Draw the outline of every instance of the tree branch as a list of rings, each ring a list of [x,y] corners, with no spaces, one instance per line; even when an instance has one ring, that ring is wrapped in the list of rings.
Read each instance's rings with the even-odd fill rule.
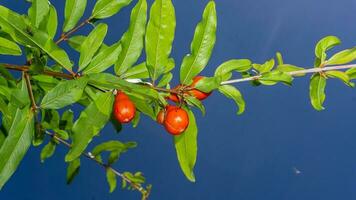
[[[75,27],[71,30],[66,33],[62,33],[60,38],[55,42],[57,45],[63,41],[67,40],[69,36],[77,31],[82,27],[85,26],[85,25],[90,23],[91,18],[90,18],[86,20],[81,23],[77,26]]]
[[[31,82],[30,81],[30,77],[28,73],[26,72],[22,72],[24,73],[24,77],[25,79],[28,92],[31,102],[32,106],[32,110],[35,111],[37,111],[38,107],[36,104],[33,93],[32,88]]]
[[[314,73],[330,71],[334,70],[338,70],[347,69],[356,68],[356,64],[350,64],[348,65],[330,66],[329,67],[317,68],[313,68],[302,70],[287,72],[288,75],[294,76],[303,74]],[[261,75],[257,75],[251,77],[238,79],[234,79],[222,82],[221,85],[225,85],[230,84],[244,82],[250,81],[257,80],[261,77]]]
[[[110,166],[107,165],[103,163],[97,159],[89,152],[86,152],[82,153],[83,156],[95,162],[107,170],[108,169],[127,182],[135,189],[139,191],[142,195],[142,199],[144,200],[148,199],[148,198],[150,194],[150,190],[147,190],[141,186],[133,182],[129,179],[126,176]],[[45,131],[45,133],[60,143],[69,148],[71,148],[71,144],[56,135],[56,133],[52,133],[48,131]]]

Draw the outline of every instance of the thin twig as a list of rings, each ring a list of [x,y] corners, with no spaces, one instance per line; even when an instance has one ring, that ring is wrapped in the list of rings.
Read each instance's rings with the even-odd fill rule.
[[[24,77],[25,79],[28,92],[31,102],[32,106],[32,110],[35,111],[37,111],[38,107],[37,107],[33,93],[32,86],[30,81],[30,77],[28,73],[26,72],[22,72],[24,73]]]
[[[345,69],[356,68],[356,64],[352,64],[348,65],[344,65],[334,66],[313,68],[289,72],[286,73],[292,76],[300,75],[310,73],[327,72],[325,71],[340,70]],[[260,75],[255,75],[257,76],[246,77],[248,78],[234,79],[222,82],[221,85],[225,85],[230,84],[244,82],[250,81],[257,80],[262,76]]]
[[[141,186],[133,182],[129,179],[126,176],[110,166],[107,165],[103,163],[97,159],[89,152],[86,152],[82,153],[83,156],[95,162],[107,170],[108,169],[127,182],[134,188],[140,192],[143,196],[143,199],[147,199],[150,193],[150,192],[145,189]],[[65,146],[69,148],[71,148],[71,144],[65,140],[59,137],[54,133],[48,132],[50,131],[45,131],[45,133],[51,137]]]
[[[91,19],[90,18],[86,20],[81,23],[77,26],[75,27],[71,30],[66,33],[61,34],[61,36],[56,42],[56,44],[58,44],[65,40],[67,40],[69,36],[79,30],[79,29],[87,24],[89,24]]]
[[[7,69],[18,71],[27,72],[31,69],[30,68],[29,66],[11,65],[13,64],[0,63],[0,66],[2,66]],[[72,75],[59,72],[55,72],[47,70],[45,70],[44,69],[43,74],[55,77],[69,79],[73,79],[74,77]]]

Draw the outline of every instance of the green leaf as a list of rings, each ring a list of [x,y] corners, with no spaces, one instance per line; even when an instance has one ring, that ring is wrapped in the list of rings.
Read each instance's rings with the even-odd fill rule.
[[[318,42],[315,48],[316,61],[315,62],[315,67],[317,67],[325,61],[327,56],[326,51],[341,43],[340,39],[335,36],[329,36],[325,37]]]
[[[95,27],[95,28],[85,39],[82,44],[81,47],[79,63],[79,71],[83,70],[91,61],[94,55],[97,51],[101,45],[106,35],[108,27],[106,24],[100,24]]]
[[[276,57],[278,65],[283,65],[284,63],[282,55],[280,52],[277,52],[276,55]]]
[[[68,163],[67,172],[66,176],[67,184],[71,184],[71,183],[75,177],[79,172],[80,168],[80,159],[78,159],[80,158],[76,159]]]
[[[87,4],[87,0],[66,0],[65,7],[65,18],[63,28],[63,32],[66,32],[74,28],[83,15]]]
[[[158,97],[158,92],[155,90],[147,86],[138,84],[130,83],[111,74],[105,73],[101,73],[97,74],[92,74],[88,75],[89,79],[89,83],[102,88],[109,89],[119,89],[129,93],[133,92],[136,94],[144,96],[142,97],[147,97],[151,99],[157,99]]]
[[[119,55],[122,50],[122,47],[120,43],[117,43],[106,49],[105,50],[99,51],[99,52],[92,60],[88,66],[83,71],[83,73],[87,74],[94,73],[99,73],[104,71],[114,64],[117,60],[118,55]]]
[[[319,110],[319,111],[324,109],[323,104],[325,100],[325,96],[326,78],[317,73],[318,74],[314,74],[311,78],[310,85],[310,98],[312,106],[317,110]]]
[[[22,110],[18,109],[16,112],[15,116],[9,131],[8,135],[0,149],[0,190],[16,170],[31,144],[32,138],[34,134],[34,116],[31,110],[27,108]]]
[[[354,87],[354,83],[350,82],[350,78],[349,77],[345,72],[339,71],[326,71],[325,73],[327,77],[335,78],[339,79],[345,83],[347,85],[351,87]]]
[[[22,55],[22,52],[19,46],[15,43],[11,41],[4,38],[0,37],[0,54],[7,55],[13,55],[18,56]]]
[[[141,63],[128,69],[121,77],[122,78],[127,78],[131,79],[135,78],[144,79],[149,78],[149,74],[147,70],[146,63],[144,62],[142,63]]]
[[[194,167],[196,162],[197,152],[198,147],[197,146],[197,136],[198,130],[193,112],[191,110],[185,109],[188,113],[189,119],[189,123],[188,127],[185,132],[178,136],[174,136],[174,142],[176,150],[178,160],[181,168],[187,179],[191,181],[191,182],[195,182]]]
[[[173,74],[171,73],[167,73],[163,75],[161,79],[157,85],[157,87],[165,87],[168,83],[169,85],[169,83],[172,79],[173,78]]]
[[[111,193],[115,190],[117,185],[116,174],[109,168],[107,168],[106,171],[107,182],[108,182],[110,189],[110,193]]]
[[[238,115],[242,114],[245,110],[245,102],[242,95],[241,95],[240,91],[233,86],[229,85],[224,85],[219,87],[219,92],[226,96],[227,97],[234,100],[236,104],[239,108],[237,113]]]
[[[284,84],[291,85],[292,81],[293,81],[293,77],[290,75],[286,73],[276,70],[274,71],[273,71],[262,74],[260,78],[258,79],[259,81],[260,82],[265,85],[273,85],[278,83],[279,82],[286,83]]]
[[[231,72],[234,71],[240,72],[244,72],[248,71],[251,67],[252,64],[250,60],[246,59],[232,59],[221,64],[215,71],[215,76],[222,76],[222,81],[225,81],[231,78]]]
[[[206,113],[206,111],[204,106],[201,101],[194,97],[190,96],[186,96],[185,99],[189,105],[197,107],[202,113],[203,117]]]
[[[65,81],[60,82],[60,83],[46,94],[42,100],[40,107],[42,108],[51,109],[59,109],[74,103],[76,102],[82,97],[83,91],[86,85],[88,80],[86,77],[83,77],[78,79]]]
[[[72,129],[73,125],[74,114],[72,110],[66,110],[62,115],[62,116],[59,123],[59,128],[62,130],[66,130],[68,131]]]
[[[124,7],[130,4],[132,0],[97,0],[92,13],[91,18],[100,19],[108,18],[117,13]]]
[[[328,60],[325,63],[325,65],[341,65],[349,63],[355,60],[356,58],[356,47],[353,48],[344,50],[339,52],[334,55]]]
[[[31,22],[34,26],[38,28],[40,24],[45,18],[49,11],[49,5],[48,0],[33,0],[32,3],[31,7],[29,9],[28,15],[29,15]]]
[[[254,64],[252,65],[254,69],[255,69],[260,73],[266,73],[271,71],[275,65],[275,63],[274,59],[271,59],[265,62],[265,63],[261,65],[262,64]]]
[[[356,68],[351,68],[349,69],[345,72],[349,77],[351,80],[354,79],[356,79]]]
[[[137,61],[141,54],[143,47],[143,42],[147,17],[147,4],[146,0],[140,0],[137,4],[133,9],[131,13],[130,25],[128,31],[124,33],[120,41],[122,46],[122,51],[121,51],[115,66],[115,73],[119,76],[123,74]]]
[[[100,154],[105,151],[109,151],[110,152],[114,151],[122,153],[126,152],[127,150],[131,148],[135,148],[137,145],[137,143],[135,142],[131,142],[123,143],[119,141],[113,140],[99,144],[91,151],[92,155],[96,156]]]
[[[210,1],[207,5],[204,11],[202,19],[198,24],[196,28],[193,40],[191,44],[191,54],[184,57],[181,67],[180,72],[180,79],[181,83],[185,85],[189,85],[192,81],[193,77],[197,75],[204,69],[208,62],[210,58],[216,39],[216,35],[217,19],[216,14],[215,5],[214,1]]]
[[[50,9],[47,15],[43,21],[41,23],[39,29],[42,31],[47,33],[49,37],[49,38],[53,39],[56,34],[57,30],[58,23],[58,19],[57,12],[54,6],[50,5]]]
[[[195,86],[195,88],[203,92],[207,92],[206,93],[210,92],[215,89],[217,89],[220,85],[222,81],[222,77],[221,76],[217,76],[215,77],[205,77],[199,80]]]
[[[6,8],[7,7],[0,6],[0,25],[4,31],[10,35],[16,41],[25,46],[29,46],[28,45],[40,48],[42,50],[57,63],[69,71],[71,71],[72,64],[68,56],[65,51],[57,46],[49,36],[45,33],[36,29],[29,24],[22,16]]]
[[[150,18],[148,22],[146,33],[145,43],[146,55],[146,62],[147,66],[150,76],[153,81],[157,80],[160,75],[163,74],[168,63],[170,52],[171,54],[172,45],[174,38],[176,24],[175,11],[174,7],[171,0],[155,0],[150,10]]]
[[[72,129],[73,133],[73,140],[72,147],[68,153],[65,158],[66,162],[69,162],[74,160],[80,156],[87,146],[90,143],[94,136],[96,136],[109,120],[111,115],[114,98],[113,94],[110,92],[106,92],[108,93],[103,93],[99,94],[95,100],[81,113],[79,118],[74,124]]]
[[[283,65],[278,65],[276,69],[279,71],[287,73],[289,72],[293,72],[303,70],[305,69],[303,68],[288,64],[281,64]],[[305,73],[300,73],[302,74],[295,74],[292,76],[296,76],[300,77],[305,75]]]
[[[43,164],[46,159],[51,157],[54,153],[56,148],[56,143],[54,141],[50,141],[47,145],[45,145],[40,154],[41,161]]]

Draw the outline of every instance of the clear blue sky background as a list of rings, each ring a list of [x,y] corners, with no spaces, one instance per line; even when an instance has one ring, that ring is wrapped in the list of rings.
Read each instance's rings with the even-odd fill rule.
[[[281,85],[270,87],[253,88],[247,83],[237,85],[244,95],[247,102],[247,109],[244,115],[236,117],[234,103],[215,92],[206,102],[207,116],[203,118],[197,111],[197,119],[199,126],[199,153],[196,166],[196,184],[188,182],[180,171],[171,138],[162,128],[147,118],[142,119],[138,128],[124,127],[124,131],[117,136],[110,125],[105,128],[100,138],[95,139],[95,143],[109,139],[118,139],[123,141],[138,140],[138,147],[124,155],[115,167],[121,170],[143,171],[149,183],[153,184],[152,200],[196,200],[200,199],[213,200],[217,199],[232,200],[315,200],[356,199],[356,133],[355,128],[356,90],[348,88],[336,79],[328,81],[327,89],[326,110],[322,112],[313,111],[308,98],[308,78],[298,78],[292,87]],[[286,62],[306,67],[312,65],[315,42],[322,37],[331,34],[339,36],[343,42],[342,48],[352,47],[356,42],[356,1],[311,0],[217,0],[218,21],[217,42],[210,62],[203,74],[212,75],[215,67],[224,61],[234,58],[248,58],[258,63],[270,59],[278,50],[283,53]],[[109,195],[103,170],[90,161],[83,158],[81,172],[70,187],[65,184],[65,170],[64,156],[67,150],[63,147],[59,147],[54,157],[41,164],[39,158],[40,148],[31,148],[17,172],[0,193],[0,200],[48,200],[78,199],[89,200],[139,199],[139,193],[119,190]],[[188,52],[195,25],[200,19],[207,0],[174,0],[177,18],[177,30],[172,54],[179,66],[183,56]],[[119,39],[128,26],[131,5],[109,20],[105,20],[110,26],[106,43],[111,44]],[[1,0],[1,4],[23,13],[27,10],[28,4],[18,0]],[[0,56],[0,62],[24,63],[24,59]],[[63,18],[64,1],[52,1],[57,7],[60,18]],[[293,170],[295,166],[302,174],[296,175]],[[90,1],[89,11],[92,7],[94,1]],[[71,52],[76,59],[78,54]]]

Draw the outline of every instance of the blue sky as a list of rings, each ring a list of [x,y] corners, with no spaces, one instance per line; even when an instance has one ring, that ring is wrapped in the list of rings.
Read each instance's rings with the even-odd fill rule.
[[[138,141],[138,147],[122,156],[120,162],[115,165],[118,170],[143,171],[149,183],[153,184],[152,200],[206,199],[243,200],[315,200],[356,199],[356,193],[356,132],[354,127],[356,106],[356,91],[345,86],[339,80],[329,80],[327,86],[326,110],[322,112],[313,111],[308,99],[309,77],[295,79],[292,87],[281,85],[269,87],[252,87],[247,82],[237,85],[244,96],[247,103],[246,113],[241,116],[236,116],[234,103],[215,92],[205,103],[208,114],[204,117],[197,111],[197,121],[199,125],[199,152],[196,167],[197,182],[193,184],[187,181],[179,169],[171,137],[158,125],[145,117],[136,130],[127,125],[120,134],[116,135],[110,125],[103,130],[101,137],[95,139],[95,143],[111,139],[118,139],[124,141]],[[356,24],[356,0],[335,1],[331,0],[316,1],[304,0],[295,1],[289,0],[218,0],[217,5],[218,22],[217,41],[210,63],[202,74],[207,76],[212,75],[215,69],[220,63],[233,58],[248,58],[259,64],[274,56],[276,51],[281,51],[286,62],[305,67],[312,66],[314,57],[314,45],[320,38],[331,34],[340,37],[343,43],[337,50],[354,46],[356,42]],[[16,173],[0,193],[0,199],[9,200],[44,200],[81,199],[90,200],[139,199],[139,195],[135,192],[116,190],[113,194],[109,194],[103,170],[90,161],[83,159],[81,171],[79,175],[70,186],[65,185],[65,169],[64,156],[67,150],[60,146],[54,156],[41,165],[39,157],[40,148],[32,147]],[[179,66],[184,55],[188,53],[195,26],[200,19],[207,0],[174,0],[177,18],[177,29],[172,54]],[[111,44],[119,39],[128,26],[131,5],[109,20],[105,20],[110,26],[106,43]],[[0,4],[25,14],[28,6],[24,1],[2,0]],[[0,62],[24,63],[22,59],[0,56]],[[63,17],[64,1],[53,1],[60,16]],[[294,168],[301,170],[300,174],[294,173]],[[70,50],[74,58],[78,58],[77,54]],[[89,9],[93,7],[93,1],[90,1]],[[177,81],[178,67],[175,71]]]

